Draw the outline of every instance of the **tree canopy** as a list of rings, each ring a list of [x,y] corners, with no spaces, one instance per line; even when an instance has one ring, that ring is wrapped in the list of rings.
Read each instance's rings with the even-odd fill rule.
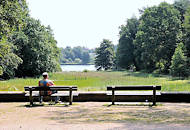
[[[7,41],[8,37],[16,30],[22,29],[24,27],[25,23],[25,19],[28,14],[28,8],[25,0],[19,0],[21,1],[15,0],[2,0],[4,1],[0,1],[0,75],[2,75],[4,73],[7,77],[7,74],[14,75],[14,72],[11,72],[15,69],[17,69],[18,65],[23,62],[22,61],[18,56],[13,53],[13,45]]]
[[[135,60],[134,51],[134,42],[136,35],[139,23],[138,19],[135,17],[132,18],[127,20],[127,21],[126,25],[122,25],[120,28],[120,32],[119,33],[120,35],[119,42],[116,55],[117,59],[117,64],[119,67],[128,69],[131,65],[136,64]]]
[[[0,72],[1,78],[7,79],[11,78],[15,76],[36,76],[40,74],[45,71],[52,72],[60,70],[59,61],[59,50],[56,44],[56,40],[54,38],[53,33],[50,27],[46,27],[41,24],[39,20],[36,20],[30,17],[27,4],[25,0],[4,0],[0,2]]]
[[[102,68],[102,69],[107,70],[112,68],[114,64],[114,57],[115,59],[114,51],[114,47],[112,43],[112,42],[107,39],[103,39],[103,40],[100,45],[100,47],[96,48],[96,52],[95,50],[96,55],[95,60],[95,65],[97,69],[98,67],[98,70]]]
[[[23,62],[18,68],[16,75],[19,76],[32,76],[39,75],[44,72],[54,72],[59,70],[59,50],[55,43],[57,43],[53,36],[52,31],[50,27],[46,27],[42,25],[41,24],[39,20],[36,20],[32,18],[28,18],[27,21],[25,28],[21,31],[19,32],[15,32],[10,39],[17,48],[18,49],[14,51],[23,61]]]
[[[120,32],[120,36],[116,58],[118,63],[117,65],[123,68],[128,68],[131,66],[135,66],[137,70],[145,70],[146,72],[150,72],[157,71],[161,73],[169,73],[169,69],[171,64],[171,60],[177,45],[182,39],[182,25],[180,12],[173,5],[163,2],[156,6],[148,7],[141,10],[141,15],[139,19],[133,18],[127,20],[127,24],[121,27]]]
[[[149,72],[151,72],[156,69],[163,69],[163,71],[167,72],[169,68],[170,64],[171,58],[175,50],[176,45],[180,40],[180,36],[181,22],[179,18],[180,17],[179,13],[180,12],[173,7],[173,6],[168,4],[164,2],[165,3],[161,3],[157,8],[156,6],[152,7],[146,9],[140,19],[139,29],[138,30],[136,36],[135,43],[137,47],[137,48],[136,52],[141,54],[137,55],[137,59],[136,60],[141,67]],[[160,68],[162,63],[163,67],[164,68]]]
[[[160,3],[158,6],[154,6],[141,9],[140,12],[141,16],[137,19],[133,17],[130,19],[128,19],[126,25],[121,25],[119,35],[120,35],[118,47],[116,54],[117,63],[117,67],[120,67],[126,69],[130,69],[131,66],[135,66],[136,70],[150,72],[155,72],[167,74],[170,72],[173,76],[180,76],[184,77],[189,76],[190,56],[190,0],[176,0],[173,4],[169,4],[165,2]]]

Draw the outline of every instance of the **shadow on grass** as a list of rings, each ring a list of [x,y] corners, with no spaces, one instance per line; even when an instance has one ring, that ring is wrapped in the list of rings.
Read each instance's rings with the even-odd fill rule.
[[[173,77],[170,75],[169,74],[167,75],[155,73],[151,73],[143,72],[144,71],[140,72],[142,71],[134,72],[126,71],[124,74],[124,76],[129,76],[140,77],[144,78],[151,77],[156,77],[154,78],[158,77],[156,78],[160,77],[158,78],[164,77],[162,78],[166,77],[170,80],[168,81],[184,80],[188,80],[188,78],[186,77]]]
[[[166,75],[159,74],[155,73],[151,73],[141,72],[132,72],[126,71],[126,74],[125,72],[124,76],[128,76],[141,77],[145,78],[150,77],[166,77]]]
[[[171,81],[184,80],[188,80],[188,78],[182,77],[172,77],[168,80]],[[190,83],[190,82],[189,81],[189,83]]]

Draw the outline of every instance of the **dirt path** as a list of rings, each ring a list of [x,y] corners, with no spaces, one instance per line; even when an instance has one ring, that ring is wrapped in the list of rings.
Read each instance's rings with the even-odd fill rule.
[[[0,130],[20,130],[24,129],[29,130],[54,130],[58,129],[71,130],[123,130],[130,129],[128,130],[155,129],[160,130],[164,129],[173,130],[177,130],[190,129],[190,104],[180,103],[163,103],[155,107],[151,107],[146,104],[122,104],[113,106],[109,106],[109,103],[95,102],[87,102],[83,103],[73,103],[75,105],[69,106],[62,104],[54,105],[50,105],[46,104],[43,106],[36,105],[35,107],[27,107],[26,104],[28,103],[0,103]]]

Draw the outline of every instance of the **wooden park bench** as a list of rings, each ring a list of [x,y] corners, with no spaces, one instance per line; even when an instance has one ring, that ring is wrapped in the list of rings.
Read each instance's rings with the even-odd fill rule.
[[[115,99],[115,91],[119,91],[130,90],[153,90],[153,94],[152,99],[153,105],[156,105],[156,90],[161,90],[161,86],[152,86],[146,85],[144,86],[107,86],[107,89],[108,91],[112,91],[112,95],[111,93],[112,97],[112,105],[114,105]]]
[[[77,91],[77,87],[75,86],[58,86],[42,87],[31,86],[27,87],[24,87],[25,91],[29,91],[29,94],[25,93],[27,94],[24,96],[29,96],[30,107],[31,106],[33,105],[33,97],[36,96],[40,98],[40,96],[39,92],[42,91],[56,91],[56,93],[49,95],[45,95],[48,96],[55,97],[60,96],[58,97],[63,96],[69,96],[69,101],[69,105],[72,105],[73,97],[73,93],[71,92],[76,91]],[[57,93],[60,91],[68,91],[69,93],[69,95],[68,94],[64,95],[63,93]],[[38,91],[37,93],[33,93],[33,91]]]

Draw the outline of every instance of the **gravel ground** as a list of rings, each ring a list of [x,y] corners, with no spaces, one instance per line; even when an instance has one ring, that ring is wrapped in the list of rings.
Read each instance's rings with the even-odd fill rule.
[[[122,104],[111,106],[107,103],[103,102],[82,102],[80,103],[75,103],[71,107],[65,104],[49,105],[49,103],[45,103],[44,105],[36,105],[33,107],[29,107],[27,103],[0,103],[0,130],[60,130],[58,129],[65,130],[129,130],[143,130],[141,129],[150,130],[154,129],[159,130],[167,129],[165,130],[183,130],[190,129],[190,104],[182,103],[162,103],[155,107],[152,107],[147,104],[138,103],[126,104]]]

